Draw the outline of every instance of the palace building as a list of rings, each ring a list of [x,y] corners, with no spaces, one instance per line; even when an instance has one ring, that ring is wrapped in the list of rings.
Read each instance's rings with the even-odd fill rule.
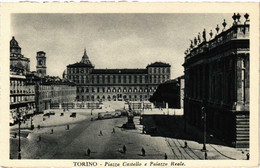
[[[245,21],[240,20],[240,14],[234,14],[233,17],[234,23],[230,28],[226,28],[227,24],[224,19],[222,31],[217,24],[215,36],[211,30],[207,39],[206,35],[206,30],[203,31],[202,39],[200,38],[200,34],[192,41],[189,49],[185,53],[185,61],[183,65],[185,69],[185,87],[184,110],[184,114],[186,121],[202,129],[206,122],[207,133],[212,134],[213,136],[223,140],[229,145],[237,147],[249,147],[249,92],[249,59],[250,55],[249,40],[250,26],[248,17],[249,17],[248,13],[244,15]]]
[[[169,64],[160,62],[156,62],[149,65],[143,69],[95,69],[93,65],[89,59],[87,54],[85,50],[81,61],[73,64],[68,65],[63,77],[76,83],[77,87],[77,101],[138,101],[147,101],[153,94],[156,90],[159,84],[169,80],[170,76],[170,70],[171,66]]]

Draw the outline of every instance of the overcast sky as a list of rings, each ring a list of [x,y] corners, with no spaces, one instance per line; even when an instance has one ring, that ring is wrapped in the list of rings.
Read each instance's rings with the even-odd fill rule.
[[[30,58],[30,64],[31,70],[35,70],[36,62],[36,51],[42,51],[46,52],[47,60],[47,75],[61,76],[67,65],[80,61],[85,47],[88,55],[95,68],[144,68],[149,64],[156,61],[168,62],[171,66],[171,79],[175,78],[183,74],[184,52],[190,45],[190,39],[194,39],[198,32],[202,32],[205,27],[207,31],[207,37],[211,29],[215,32],[215,28],[218,23],[221,30],[223,19],[226,19],[229,28],[232,23],[232,13],[227,14],[12,14],[12,36],[14,36],[22,49],[22,54],[26,57]]]

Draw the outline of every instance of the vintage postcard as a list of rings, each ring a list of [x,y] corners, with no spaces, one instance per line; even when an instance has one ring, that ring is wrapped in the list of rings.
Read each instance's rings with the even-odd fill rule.
[[[166,167],[257,167],[259,155],[258,145],[259,77],[259,3],[253,3],[86,3],[1,3],[1,55],[0,74],[1,98],[0,103],[1,153],[0,167]]]

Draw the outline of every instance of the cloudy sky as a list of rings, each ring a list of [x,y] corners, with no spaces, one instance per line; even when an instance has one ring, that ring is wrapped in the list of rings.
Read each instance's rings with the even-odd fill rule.
[[[207,31],[207,37],[211,29],[215,32],[215,28],[218,23],[222,30],[222,23],[225,18],[229,28],[232,23],[232,13],[227,14],[13,14],[11,21],[12,28],[11,32],[18,42],[22,50],[22,54],[31,59],[31,70],[35,70],[36,62],[36,51],[42,51],[46,52],[47,60],[47,75],[61,76],[67,65],[80,61],[85,47],[88,55],[95,68],[144,68],[149,64],[156,61],[166,62],[171,64],[171,78],[175,78],[183,74],[184,52],[190,45],[190,39],[194,39],[198,32],[202,32],[205,27]]]

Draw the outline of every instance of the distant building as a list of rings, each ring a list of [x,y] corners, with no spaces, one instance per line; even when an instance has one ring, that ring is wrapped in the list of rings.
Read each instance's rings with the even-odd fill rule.
[[[25,57],[21,53],[21,48],[18,43],[15,39],[15,37],[13,36],[10,42],[10,67],[15,67],[21,69],[22,69],[25,71],[22,73],[27,74],[25,73],[30,72],[30,59]]]
[[[63,80],[58,77],[51,77],[47,76],[40,80],[42,81],[37,86],[38,95],[37,93],[37,104],[39,105],[38,110],[39,112],[43,112],[45,110],[53,108],[62,108],[62,104],[65,103],[71,103],[75,101],[76,95],[76,88],[75,84],[69,81]]]
[[[42,77],[46,76],[46,68],[47,70],[46,63],[46,53],[42,51],[38,51],[40,52],[37,52],[37,57],[36,55],[37,63],[36,70],[40,77]]]
[[[117,101],[147,101],[157,88],[158,85],[166,81],[170,78],[170,70],[171,66],[169,64],[160,62],[156,62],[147,66],[145,69],[95,69],[89,59],[85,50],[81,61],[77,63],[68,65],[66,72],[63,76],[77,84],[77,101]]]
[[[206,38],[206,33],[205,29],[201,40],[200,35],[191,42],[191,47],[184,53],[186,54],[184,66],[185,70],[185,85],[184,114],[187,121],[196,126],[202,129],[203,127],[203,120],[202,107],[205,107],[206,117],[207,132],[214,136],[224,140],[229,144],[236,147],[249,147],[249,62],[250,51],[249,46],[249,25],[248,14],[244,14],[246,19],[244,22],[240,21],[240,15],[234,14],[233,18],[234,20],[233,26],[227,29],[225,19],[223,23],[223,30],[219,31],[218,25],[214,36],[211,30],[209,39]]]
[[[45,52],[41,51],[37,52],[37,64],[36,68],[37,72],[30,72],[29,58],[24,57],[21,53],[21,48],[13,36],[10,42],[10,123],[15,123],[18,119],[19,114],[22,120],[27,117],[36,113],[42,112],[47,109],[50,109],[51,106],[56,108],[60,108],[64,107],[64,103],[70,102],[74,102],[76,97],[76,87],[74,83],[70,81],[56,77],[46,76],[46,57]]]
[[[33,85],[29,83],[27,83],[25,74],[24,73],[24,69],[14,68],[16,67],[11,67],[10,72],[10,123],[14,123],[18,121],[19,114],[21,119],[31,115],[34,114],[35,108],[35,85]]]
[[[156,107],[161,107],[165,108],[166,107],[166,103],[168,103],[168,107],[171,108],[183,108],[184,90],[184,76],[181,76],[177,78],[172,80],[169,80],[159,85],[156,91],[152,96],[150,99],[150,101],[154,103]]]

